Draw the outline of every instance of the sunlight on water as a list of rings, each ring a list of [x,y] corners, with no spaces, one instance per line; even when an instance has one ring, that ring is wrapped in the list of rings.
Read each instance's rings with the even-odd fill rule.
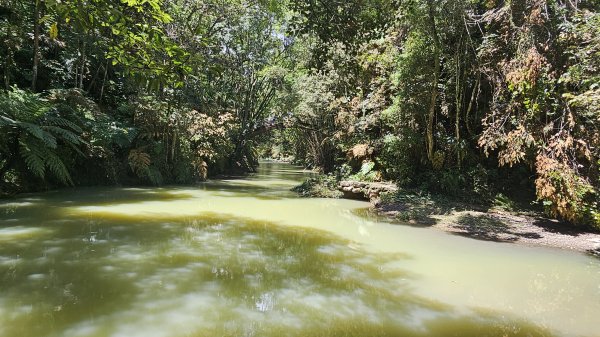
[[[250,178],[210,182],[197,187],[76,189],[40,195],[28,206],[17,200],[0,206],[12,211],[0,214],[0,336],[138,337],[189,336],[581,336],[597,336],[600,306],[600,261],[585,256],[551,249],[528,248],[467,239],[426,229],[390,224],[357,215],[356,209],[368,206],[364,202],[344,200],[298,199],[290,190],[305,174],[288,165],[267,164],[260,173]]]
[[[26,239],[31,238],[35,236],[47,234],[51,232],[50,230],[44,228],[40,228],[19,226],[12,227],[6,227],[0,228],[0,242],[4,240],[8,241],[18,239]]]

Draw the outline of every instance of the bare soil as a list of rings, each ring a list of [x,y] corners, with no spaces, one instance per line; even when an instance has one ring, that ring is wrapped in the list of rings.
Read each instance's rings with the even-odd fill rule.
[[[374,206],[377,213],[417,226],[430,227],[447,232],[475,239],[502,242],[507,242],[524,245],[553,247],[586,253],[600,257],[600,233],[578,228],[559,221],[546,218],[538,214],[522,214],[496,209],[479,209],[465,205],[450,207],[446,205],[440,205],[430,201],[424,202],[420,200],[413,201],[409,201],[380,203]]]

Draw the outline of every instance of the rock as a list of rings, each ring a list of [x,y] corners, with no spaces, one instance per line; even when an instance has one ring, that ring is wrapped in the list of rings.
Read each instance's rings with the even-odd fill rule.
[[[345,187],[352,186],[352,182],[348,181],[341,181],[339,184],[340,186]]]
[[[392,183],[371,182],[353,181],[342,181],[338,183],[338,190],[343,191],[345,198],[358,199],[369,200],[373,202],[378,200],[380,195],[383,193],[392,193],[397,191],[396,185]]]

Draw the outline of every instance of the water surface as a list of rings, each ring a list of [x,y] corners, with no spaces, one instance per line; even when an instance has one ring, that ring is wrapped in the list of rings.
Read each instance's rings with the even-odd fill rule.
[[[0,336],[135,337],[202,336],[600,336],[600,260],[569,252],[468,239],[431,230],[381,222],[360,215],[367,204],[361,201],[298,198],[288,190],[307,174],[289,165],[263,163],[260,173],[244,179],[217,181],[191,187],[147,188],[99,188],[73,189],[28,196],[0,202]]]

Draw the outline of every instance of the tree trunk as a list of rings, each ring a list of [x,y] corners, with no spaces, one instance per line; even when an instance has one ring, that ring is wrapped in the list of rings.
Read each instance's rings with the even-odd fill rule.
[[[100,93],[99,101],[102,102],[103,97],[108,73],[109,62],[107,60],[106,65],[104,68],[104,74],[102,83]]]
[[[440,71],[440,44],[437,32],[434,13],[434,5],[433,0],[428,0],[429,14],[429,18],[431,27],[432,37],[434,41],[434,71],[430,99],[430,103],[427,121],[427,153],[428,159],[432,164],[435,146],[434,131],[435,111],[438,92],[438,86]]]
[[[12,58],[13,52],[11,47],[8,47],[7,56],[5,62],[3,78],[4,86],[6,91],[10,91],[10,67],[12,62]]]
[[[473,136],[475,132],[472,128],[470,120],[470,115],[474,105],[476,104],[476,101],[478,97],[480,88],[480,78],[478,77],[472,90],[471,96],[468,107],[466,111],[465,121],[467,129],[467,133],[468,132],[470,136]]]
[[[7,48],[7,54],[5,62],[3,76],[3,80],[4,86],[6,91],[10,90],[10,67],[12,63],[13,53],[11,37],[11,33],[13,13],[11,12],[9,16],[7,27],[6,36],[5,38],[8,45]],[[10,3],[11,8],[13,3]]]
[[[33,58],[32,79],[31,90],[34,91],[36,90],[37,81],[38,73],[38,68],[40,60],[39,44],[40,26],[40,10],[41,0],[35,0],[34,21],[34,43]]]
[[[456,111],[455,122],[456,154],[457,165],[460,170],[462,164],[461,137],[460,131],[461,121],[461,116],[463,109],[463,105],[465,93],[464,83],[465,83],[464,79],[466,76],[466,65],[461,66],[461,50],[463,42],[462,37],[461,38],[455,55],[456,61],[456,66],[455,73],[456,71],[455,94],[455,107]],[[466,52],[466,45],[465,50]]]
[[[77,87],[82,90],[83,90],[83,84],[85,75],[86,61],[86,43],[84,40],[82,44],[81,55],[81,66],[79,82]]]

